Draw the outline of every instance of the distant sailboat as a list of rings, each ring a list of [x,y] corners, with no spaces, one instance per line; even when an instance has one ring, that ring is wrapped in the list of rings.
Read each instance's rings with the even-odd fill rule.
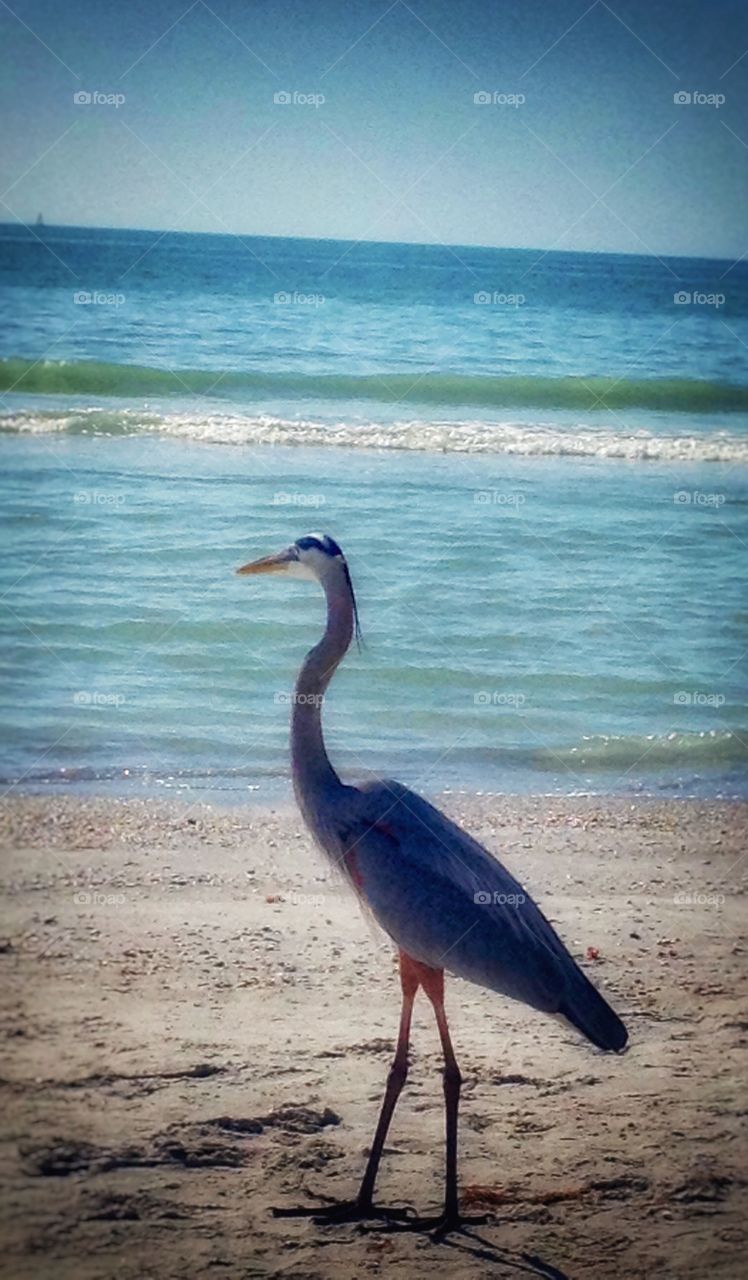
[[[45,226],[43,216],[41,212],[38,212],[36,220],[36,226],[41,227]]]

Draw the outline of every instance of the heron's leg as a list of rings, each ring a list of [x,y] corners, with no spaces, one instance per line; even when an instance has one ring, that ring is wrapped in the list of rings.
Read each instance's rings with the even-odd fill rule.
[[[273,1208],[273,1215],[280,1217],[310,1216],[319,1224],[352,1221],[368,1218],[382,1218],[396,1221],[410,1218],[413,1210],[403,1207],[378,1207],[373,1205],[373,1192],[380,1161],[394,1109],[407,1076],[410,1029],[413,1005],[420,981],[418,974],[422,967],[400,952],[400,973],[402,992],[401,1016],[396,1051],[388,1076],[385,1093],[366,1168],[358,1194],[354,1201],[312,1207],[308,1206]]]
[[[358,1202],[364,1209],[371,1206],[375,1182],[382,1153],[394,1110],[408,1074],[409,1041],[413,1006],[419,984],[418,967],[405,953],[400,952],[400,975],[402,991],[402,1004],[396,1052],[388,1075],[385,1093],[366,1168],[358,1195]]]
[[[451,1041],[444,1004],[444,970],[432,970],[422,985],[433,1006],[444,1058],[444,1087],[446,1122],[446,1170],[444,1214],[446,1218],[456,1219],[459,1215],[457,1175],[457,1142],[459,1101],[462,1079]]]
[[[467,1218],[460,1216],[459,1207],[457,1172],[457,1147],[459,1099],[462,1079],[451,1041],[444,1004],[444,974],[442,970],[419,965],[419,981],[433,1006],[444,1058],[444,1087],[446,1122],[446,1166],[444,1211],[440,1217],[416,1220],[409,1224],[412,1228],[433,1230],[437,1238],[468,1224],[486,1222],[486,1216]]]

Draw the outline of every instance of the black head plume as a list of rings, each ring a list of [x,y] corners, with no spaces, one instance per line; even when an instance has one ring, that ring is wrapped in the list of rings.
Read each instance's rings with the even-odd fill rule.
[[[356,598],[347,562],[338,543],[327,534],[310,534],[297,539],[295,546],[300,550],[309,550],[314,548],[340,561],[351,598],[354,617],[354,632],[357,645],[360,651],[363,643]]]

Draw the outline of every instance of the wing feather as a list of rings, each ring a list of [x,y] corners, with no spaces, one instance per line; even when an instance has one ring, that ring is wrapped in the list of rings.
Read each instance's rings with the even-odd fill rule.
[[[361,801],[344,834],[349,848],[354,851],[358,891],[363,895],[381,926],[413,958],[503,993],[539,1009],[554,1012],[561,1008],[573,979],[585,977],[523,886],[480,844],[421,797],[397,782],[385,781],[360,788]]]

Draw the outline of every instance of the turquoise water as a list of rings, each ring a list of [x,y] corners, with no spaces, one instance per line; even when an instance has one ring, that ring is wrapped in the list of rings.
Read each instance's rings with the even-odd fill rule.
[[[748,330],[745,268],[726,264],[572,255],[394,246],[252,240],[45,228],[46,247],[21,230],[0,232],[5,319],[0,349],[3,558],[0,570],[2,661],[0,768],[4,786],[209,791],[227,797],[278,795],[287,771],[288,698],[298,664],[323,624],[322,598],[307,584],[235,579],[231,569],[314,528],[331,531],[348,555],[359,598],[365,648],[349,655],[330,692],[326,713],[331,748],[344,774],[393,774],[424,790],[648,791],[681,794],[744,794],[748,725],[743,661],[748,616],[742,579],[748,530]],[[678,291],[726,297],[724,303],[674,303]],[[75,291],[117,300],[75,303]]]

